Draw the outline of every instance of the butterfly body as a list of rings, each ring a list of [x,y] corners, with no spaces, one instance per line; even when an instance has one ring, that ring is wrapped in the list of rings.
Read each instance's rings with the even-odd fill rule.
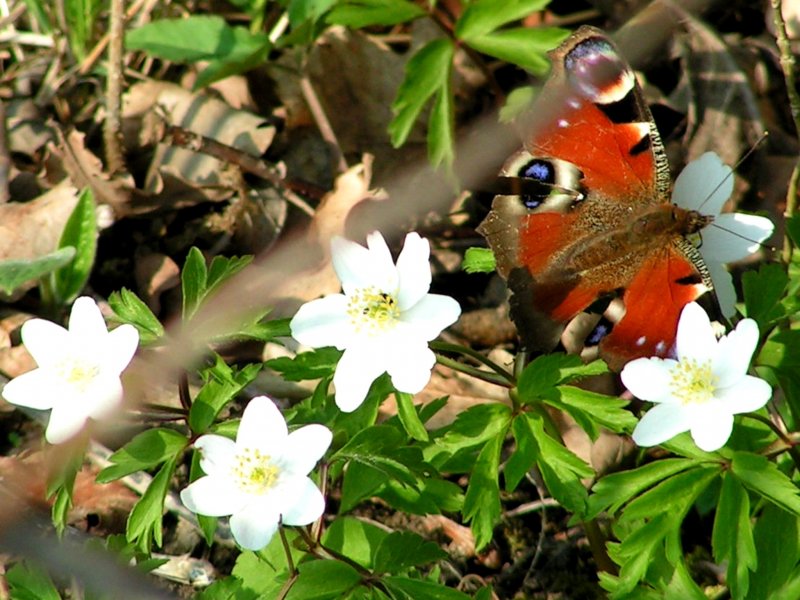
[[[671,179],[662,143],[632,72],[608,38],[598,30],[584,26],[552,53],[553,73],[537,99],[533,114],[547,114],[545,122],[535,122],[535,133],[503,167],[501,177],[535,181],[551,186],[549,194],[509,194],[496,196],[491,211],[479,228],[495,253],[498,272],[507,279],[512,294],[512,316],[528,349],[549,351],[558,343],[566,323],[601,300],[620,299],[624,312],[609,334],[600,342],[600,353],[614,369],[639,356],[668,355],[673,346],[678,318],[684,305],[711,290],[711,281],[693,238],[712,218],[670,203]]]

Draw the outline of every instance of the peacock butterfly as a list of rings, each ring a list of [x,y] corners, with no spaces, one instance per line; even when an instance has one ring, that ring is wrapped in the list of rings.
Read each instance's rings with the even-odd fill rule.
[[[599,353],[615,371],[632,359],[645,356],[667,356],[673,347],[682,307],[704,295],[712,307],[717,305],[709,272],[693,239],[713,218],[670,203],[671,178],[663,145],[634,74],[608,37],[595,28],[582,27],[551,52],[552,72],[530,113],[547,113],[547,122],[536,125],[534,135],[504,164],[500,176],[518,192],[495,196],[491,211],[479,228],[495,254],[497,269],[512,291],[511,314],[524,344],[529,350],[548,351],[566,339],[565,324],[594,311],[588,342],[599,342]],[[599,313],[610,306],[618,312],[611,322],[600,321]]]

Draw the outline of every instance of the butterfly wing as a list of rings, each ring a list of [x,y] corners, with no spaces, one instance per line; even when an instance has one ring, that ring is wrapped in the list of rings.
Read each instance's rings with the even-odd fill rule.
[[[507,161],[500,175],[509,179],[533,180],[551,186],[550,194],[497,195],[492,210],[480,228],[495,253],[499,273],[505,277],[513,293],[511,301],[512,316],[528,349],[549,351],[558,343],[565,323],[600,300],[622,298],[624,313],[600,348],[604,357],[615,367],[636,356],[663,355],[671,349],[682,307],[710,289],[710,281],[698,253],[669,219],[673,213],[669,200],[670,177],[662,143],[632,72],[613,45],[598,29],[582,27],[551,54],[553,71],[530,114],[547,116],[544,123],[533,122],[533,134],[522,150]]]

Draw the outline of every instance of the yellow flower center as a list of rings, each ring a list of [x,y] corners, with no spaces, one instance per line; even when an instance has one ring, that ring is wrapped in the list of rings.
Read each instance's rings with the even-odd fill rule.
[[[394,326],[401,314],[397,300],[394,296],[389,293],[378,291],[373,285],[365,288],[361,288],[349,298],[347,312],[352,324],[357,332],[365,332],[371,335],[385,331]]]
[[[245,448],[238,451],[232,470],[232,475],[242,490],[247,493],[258,495],[265,493],[274,486],[280,473],[280,469],[272,462],[271,457],[254,448]]]
[[[693,359],[686,359],[680,361],[672,371],[672,379],[670,386],[673,396],[684,404],[701,404],[713,399],[718,382],[718,378],[712,373],[711,360],[700,363]]]
[[[55,367],[55,371],[57,376],[71,386],[77,387],[80,390],[85,390],[100,371],[99,366],[89,361],[77,358],[66,358]]]

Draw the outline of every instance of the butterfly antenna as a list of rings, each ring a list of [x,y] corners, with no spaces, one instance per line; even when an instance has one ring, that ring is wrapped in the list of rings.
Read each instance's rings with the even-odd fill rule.
[[[700,204],[700,208],[714,196],[714,195],[727,180],[732,177],[734,173],[753,153],[760,144],[768,137],[769,133],[768,131],[764,131],[757,141],[756,140],[746,153],[739,158],[729,173],[720,181]]]

